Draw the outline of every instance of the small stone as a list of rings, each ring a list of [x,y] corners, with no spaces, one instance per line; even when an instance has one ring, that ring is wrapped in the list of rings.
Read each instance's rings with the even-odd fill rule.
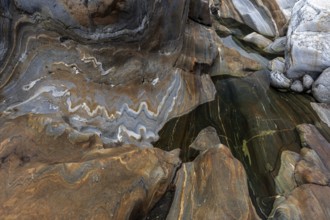
[[[286,45],[287,38],[285,37],[287,36],[283,37],[277,38],[274,42],[267,46],[264,50],[265,52],[273,54],[277,54],[284,53]]]
[[[282,57],[278,57],[272,60],[268,63],[268,69],[272,70],[270,71],[275,71],[284,72],[285,64],[285,59]]]
[[[330,103],[330,68],[325,69],[322,73],[314,83],[312,87],[312,92],[314,97],[318,102],[325,103]]]
[[[314,80],[310,75],[306,74],[305,76],[304,74],[303,81],[303,85],[304,89],[308,90],[311,89],[312,85],[314,82]]]
[[[273,71],[270,73],[270,77],[271,81],[270,82],[271,86],[272,86],[279,89],[289,89],[291,85],[291,80],[286,77],[282,72],[278,71]]]
[[[303,92],[304,89],[303,86],[302,82],[299,80],[295,80],[292,84],[290,88],[293,92],[295,92],[299,93]]]
[[[262,49],[266,48],[268,46],[272,43],[272,41],[262,35],[255,32],[252,33],[244,37],[243,40],[247,42],[255,44],[256,46]]]

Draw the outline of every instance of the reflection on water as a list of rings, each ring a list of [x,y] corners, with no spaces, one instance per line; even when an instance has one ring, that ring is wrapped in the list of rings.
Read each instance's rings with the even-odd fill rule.
[[[200,131],[207,126],[212,126],[216,129],[223,144],[229,146],[235,156],[243,163],[249,177],[249,183],[252,196],[260,210],[258,211],[266,214],[270,211],[275,193],[274,179],[280,166],[280,155],[283,150],[289,150],[298,152],[300,149],[300,142],[298,134],[295,129],[296,125],[303,123],[309,123],[314,124],[321,129],[325,137],[330,140],[330,129],[321,123],[318,117],[311,107],[310,102],[314,100],[309,96],[290,93],[281,93],[269,87],[269,80],[265,72],[260,71],[244,78],[236,78],[220,76],[212,79],[217,89],[217,95],[215,100],[200,106],[190,113],[179,118],[174,119],[167,123],[164,128],[160,131],[160,140],[153,145],[168,151],[177,148],[182,148],[181,156],[184,161],[191,161],[198,153],[188,147]]]

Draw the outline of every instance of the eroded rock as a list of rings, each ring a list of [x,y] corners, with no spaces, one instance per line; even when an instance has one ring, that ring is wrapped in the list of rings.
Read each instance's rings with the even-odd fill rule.
[[[283,73],[276,70],[270,72],[270,77],[271,81],[270,82],[271,86],[272,86],[279,89],[289,89],[292,83],[292,81],[286,77]]]

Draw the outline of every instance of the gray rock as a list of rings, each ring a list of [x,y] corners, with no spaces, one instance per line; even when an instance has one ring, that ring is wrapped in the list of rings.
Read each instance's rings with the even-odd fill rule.
[[[262,35],[255,32],[254,32],[247,35],[243,38],[244,41],[255,44],[258,47],[262,49],[266,48],[268,46],[272,43],[272,41]]]
[[[330,14],[330,0],[301,0],[295,4],[292,13],[292,19],[291,19],[287,34],[288,39],[287,44],[287,55],[286,59],[287,75],[290,78],[298,78],[303,76],[307,72],[316,76],[330,65],[330,20],[329,21]]]
[[[315,99],[320,102],[325,103],[330,103],[330,68],[327,68],[326,70],[322,72],[322,73],[319,77],[314,83],[312,87],[312,92]]]
[[[325,123],[330,127],[330,104],[320,103],[311,103],[312,108],[315,110],[321,120]]]
[[[290,89],[294,92],[300,93],[303,92],[304,89],[303,86],[302,82],[299,80],[295,80],[290,87]]]
[[[286,45],[287,38],[286,37],[286,36],[278,38],[274,41],[274,42],[267,46],[264,50],[265,52],[275,54],[284,53]]]
[[[272,71],[275,71],[284,72],[285,64],[285,59],[282,57],[278,57],[272,60],[268,63],[268,69]]]
[[[276,71],[272,71],[270,74],[270,82],[271,86],[272,86],[279,89],[289,89],[291,85],[291,80],[286,77],[282,72]]]
[[[304,74],[303,81],[303,85],[304,89],[308,90],[311,89],[312,85],[314,82],[314,80],[310,75],[306,74],[305,76]]]

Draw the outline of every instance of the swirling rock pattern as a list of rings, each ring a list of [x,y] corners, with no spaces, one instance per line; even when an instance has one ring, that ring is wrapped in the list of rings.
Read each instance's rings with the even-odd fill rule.
[[[214,99],[215,89],[209,77],[196,70],[198,65],[211,65],[218,54],[217,48],[212,48],[212,42],[216,36],[212,30],[192,21],[187,25],[189,6],[187,1],[97,1],[22,1],[18,0],[13,2],[1,1],[1,7],[3,11],[9,10],[12,19],[4,19],[1,26],[10,37],[2,39],[1,44],[9,47],[0,56],[3,60],[0,71],[1,104],[0,109],[2,116],[11,119],[31,113],[48,116],[47,125],[59,124],[69,130],[86,135],[98,134],[104,143],[113,146],[123,143],[134,143],[138,145],[147,145],[158,139],[158,132],[167,120],[191,110],[199,104]],[[10,28],[6,28],[9,24],[13,24]]]

